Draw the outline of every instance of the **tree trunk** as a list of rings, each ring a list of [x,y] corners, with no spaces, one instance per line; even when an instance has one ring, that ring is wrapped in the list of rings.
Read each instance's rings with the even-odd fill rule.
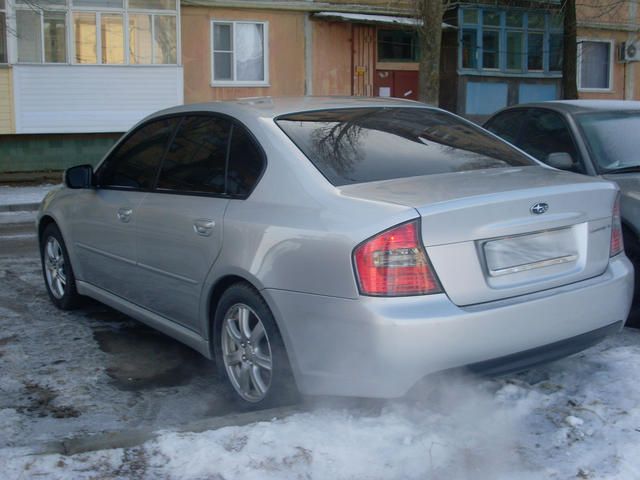
[[[563,0],[564,26],[563,57],[562,75],[563,75],[562,81],[563,99],[578,99],[577,84],[577,30],[576,7],[575,0]]]
[[[443,0],[416,0],[417,5],[417,18],[422,21],[422,25],[417,27],[420,44],[419,83],[419,100],[426,103],[437,107],[439,103],[440,69],[440,61],[442,36]]]

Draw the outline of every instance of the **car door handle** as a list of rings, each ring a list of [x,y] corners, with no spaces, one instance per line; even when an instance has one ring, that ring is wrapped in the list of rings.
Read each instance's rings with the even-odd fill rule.
[[[194,230],[198,235],[205,236],[210,236],[216,223],[212,220],[206,219],[201,219],[199,220],[195,220],[193,226]]]
[[[124,223],[128,223],[130,221],[132,213],[132,209],[130,208],[119,208],[117,212],[117,216],[120,221]]]

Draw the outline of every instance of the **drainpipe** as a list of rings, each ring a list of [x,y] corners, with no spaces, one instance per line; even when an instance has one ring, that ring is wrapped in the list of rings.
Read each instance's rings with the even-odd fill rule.
[[[624,85],[623,100],[634,99],[634,88],[635,68],[635,64],[623,63],[624,73]],[[629,24],[636,24],[636,18],[638,10],[638,0],[629,0]],[[633,32],[629,32],[627,35],[627,43],[637,41],[637,33]]]

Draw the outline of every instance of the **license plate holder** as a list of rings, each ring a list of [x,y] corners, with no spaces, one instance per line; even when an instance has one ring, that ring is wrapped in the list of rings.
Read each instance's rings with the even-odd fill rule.
[[[494,277],[517,273],[576,261],[578,257],[577,244],[573,229],[570,227],[501,238],[487,241],[482,245],[489,275]]]

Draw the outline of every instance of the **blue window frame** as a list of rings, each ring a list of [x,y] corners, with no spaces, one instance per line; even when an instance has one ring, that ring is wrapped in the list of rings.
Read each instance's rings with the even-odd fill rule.
[[[563,39],[562,18],[559,13],[552,14],[544,10],[501,9],[473,7],[459,8],[459,68],[463,71],[489,74],[501,73],[522,75],[559,74],[562,68],[562,43]]]

